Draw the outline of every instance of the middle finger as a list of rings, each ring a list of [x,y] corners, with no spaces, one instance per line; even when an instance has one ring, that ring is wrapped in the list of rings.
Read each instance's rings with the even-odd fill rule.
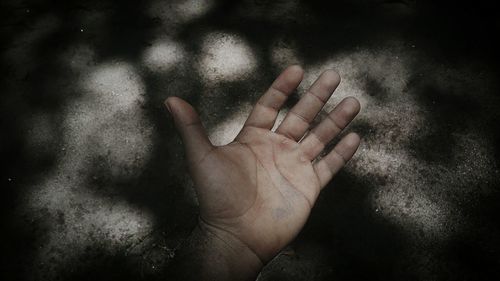
[[[285,118],[276,131],[278,133],[288,137],[297,141],[299,141],[305,133],[316,116],[328,100],[329,98],[340,83],[340,77],[338,73],[332,70],[327,70],[320,75],[320,76],[298,102],[287,114]]]

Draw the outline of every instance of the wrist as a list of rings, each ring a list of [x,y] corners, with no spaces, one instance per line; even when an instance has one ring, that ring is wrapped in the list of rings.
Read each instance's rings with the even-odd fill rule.
[[[202,266],[202,271],[206,277],[213,276],[220,280],[224,280],[219,277],[225,276],[230,280],[255,280],[264,264],[257,254],[244,243],[230,232],[211,225],[200,219],[196,228],[193,232],[192,237],[200,242],[203,248],[202,252],[204,259]]]

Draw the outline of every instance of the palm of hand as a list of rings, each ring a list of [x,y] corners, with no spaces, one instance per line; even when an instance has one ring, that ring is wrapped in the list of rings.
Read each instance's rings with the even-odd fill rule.
[[[194,173],[195,184],[202,190],[200,203],[202,218],[208,224],[229,231],[241,240],[255,252],[261,259],[266,260],[290,241],[297,233],[305,222],[320,190],[320,183],[311,163],[302,152],[298,143],[284,136],[258,128],[246,128],[237,141],[225,146],[214,149],[193,169]]]
[[[199,201],[201,222],[213,228],[230,234],[244,244],[263,261],[267,261],[296,236],[306,221],[320,191],[355,152],[359,144],[359,137],[355,134],[349,134],[340,141],[331,152],[319,161],[313,162],[329,141],[333,139],[355,116],[359,111],[359,103],[353,98],[345,98],[325,119],[302,139],[310,124],[337,86],[340,80],[335,72],[329,71],[323,73],[299,102],[293,107],[275,132],[271,131],[279,110],[288,96],[298,85],[302,79],[303,72],[300,68],[293,66],[285,70],[275,81],[269,90],[258,101],[240,133],[232,143],[219,147],[212,146],[206,135],[197,115],[193,108],[180,99],[167,99],[167,106],[173,115],[184,142],[191,173],[193,177]]]

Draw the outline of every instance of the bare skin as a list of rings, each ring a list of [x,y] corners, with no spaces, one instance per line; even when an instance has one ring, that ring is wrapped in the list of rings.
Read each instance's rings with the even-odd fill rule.
[[[347,134],[324,158],[317,159],[327,143],[340,133],[354,118],[360,110],[359,102],[351,97],[345,99],[336,106],[321,123],[314,128],[310,128],[310,124],[323,107],[340,82],[339,74],[331,70],[324,72],[289,112],[275,132],[271,131],[279,111],[286,99],[300,83],[303,77],[303,70],[298,66],[291,66],[284,70],[254,107],[243,128],[234,141],[226,145],[217,147],[211,144],[196,112],[187,102],[173,96],[166,100],[166,105],[173,117],[184,144],[188,163],[200,204],[200,216],[199,225],[193,234],[194,242],[190,250],[199,259],[197,278],[208,280],[254,280],[261,268],[283,248],[294,239],[304,225],[321,190],[355,153],[360,143],[360,137],[354,133]]]

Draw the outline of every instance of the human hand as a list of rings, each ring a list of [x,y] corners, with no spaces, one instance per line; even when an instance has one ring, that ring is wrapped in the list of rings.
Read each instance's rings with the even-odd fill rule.
[[[264,95],[259,99],[235,140],[227,145],[217,147],[212,145],[195,110],[187,103],[179,98],[171,97],[166,100],[166,105],[173,117],[184,144],[189,168],[194,182],[200,209],[199,230],[217,241],[217,251],[234,251],[238,253],[222,253],[218,257],[228,258],[228,264],[242,262],[253,263],[257,269],[270,260],[297,235],[305,223],[321,190],[354,154],[361,142],[356,133],[347,134],[324,158],[316,159],[328,143],[350,123],[360,110],[360,104],[355,98],[349,97],[340,102],[317,127],[313,127],[303,139],[312,122],[341,81],[336,72],[330,70],[323,73],[290,111],[275,132],[271,131],[279,111],[287,98],[300,83],[303,77],[303,70],[298,66],[290,66],[276,79]],[[237,254],[238,260],[230,260],[233,255]]]

